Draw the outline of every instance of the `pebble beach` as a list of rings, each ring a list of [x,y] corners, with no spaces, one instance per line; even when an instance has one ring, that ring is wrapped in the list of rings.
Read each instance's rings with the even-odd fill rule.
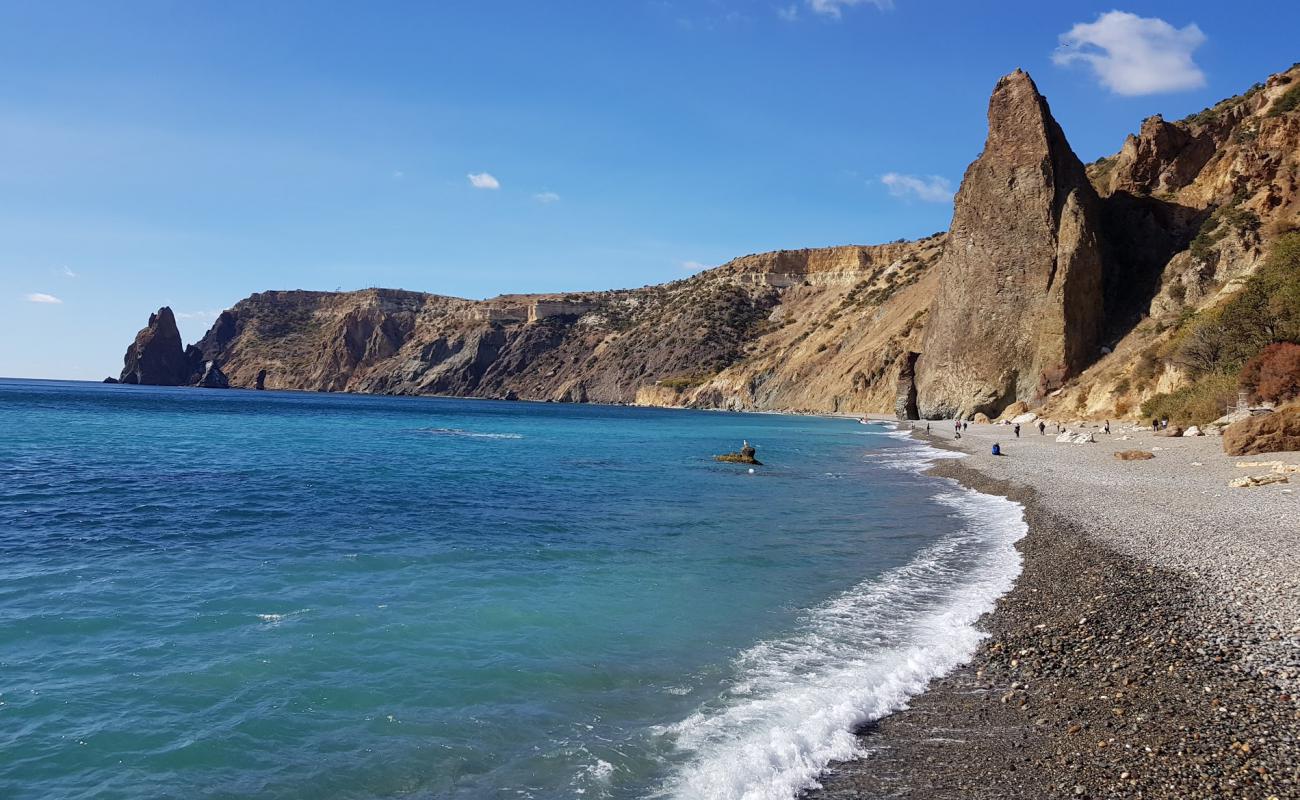
[[[955,440],[951,422],[914,423],[915,435],[930,444],[963,451],[967,458],[940,462],[934,472],[981,491],[1022,502],[1031,533],[1019,544],[1025,567],[1015,587],[981,623],[988,635],[969,664],[934,683],[908,707],[861,732],[866,758],[832,765],[811,798],[979,798],[1108,797],[1175,798],[1300,798],[1300,490],[1300,478],[1243,489],[1228,486],[1240,477],[1278,474],[1274,462],[1300,464],[1297,453],[1232,458],[1223,454],[1220,436],[1166,437],[1116,424],[1107,435],[1099,424],[1072,424],[1070,431],[1094,434],[1092,444],[1057,442],[1053,423],[1044,435],[1025,424],[1018,439],[1007,425],[971,425]],[[1154,454],[1148,460],[1120,461],[1115,452],[1138,449]],[[1005,455],[990,455],[995,441]]]

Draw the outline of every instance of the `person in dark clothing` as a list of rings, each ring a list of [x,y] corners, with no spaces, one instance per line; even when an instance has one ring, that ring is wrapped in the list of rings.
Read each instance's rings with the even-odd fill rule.
[[[1041,419],[1038,423],[1038,428],[1040,435],[1045,435],[1045,430],[1046,424]]]
[[[1018,423],[1013,426],[1014,433],[1016,438],[1019,438],[1020,434],[1021,425]]]

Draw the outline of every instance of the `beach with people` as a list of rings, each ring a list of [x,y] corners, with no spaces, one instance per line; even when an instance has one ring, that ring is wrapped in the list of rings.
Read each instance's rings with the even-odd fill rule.
[[[988,636],[970,663],[936,682],[907,708],[862,731],[867,759],[833,766],[811,797],[911,796],[998,797],[1295,797],[1300,791],[1300,497],[1297,452],[1230,458],[1219,435],[1169,437],[1123,421],[1047,422],[1041,434],[1036,419],[1016,437],[1010,424],[968,424],[956,439],[953,423],[900,423],[930,445],[960,451],[966,457],[939,461],[933,472],[984,492],[1006,496],[1025,505],[1030,532],[1018,545],[1025,563],[1015,587],[981,623]],[[1125,451],[1144,451],[1150,458],[1120,460]],[[1242,477],[1277,481],[1239,487]],[[1057,441],[1057,426],[1072,440]]]

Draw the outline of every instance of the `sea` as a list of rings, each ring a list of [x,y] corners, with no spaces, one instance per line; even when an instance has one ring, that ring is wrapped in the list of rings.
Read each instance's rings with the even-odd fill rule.
[[[0,796],[11,800],[81,798],[338,798],[791,800],[831,761],[867,755],[854,730],[893,711],[971,655],[981,637],[973,624],[1011,585],[1021,565],[1014,543],[1026,531],[1020,506],[923,473],[934,460],[955,455],[917,442],[892,425],[839,418],[437,398],[147,387],[0,379]],[[764,464],[752,468],[712,460],[748,440]]]

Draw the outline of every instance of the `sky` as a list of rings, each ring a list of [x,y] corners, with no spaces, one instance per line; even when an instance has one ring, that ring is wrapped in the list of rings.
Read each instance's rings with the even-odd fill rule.
[[[671,281],[751,252],[921,237],[948,227],[953,191],[984,142],[988,96],[999,76],[1021,67],[1031,73],[1082,160],[1110,154],[1152,113],[1180,119],[1300,60],[1300,3],[1271,3],[1267,26],[1241,4],[1201,2],[1056,3],[953,0],[454,0],[399,2],[132,0],[122,3],[0,0],[0,376],[96,380],[120,372],[124,349],[154,309],[171,305],[187,342],[198,339],[220,311],[257,290],[298,288],[329,290],[383,286],[478,298],[500,293],[605,289]]]

